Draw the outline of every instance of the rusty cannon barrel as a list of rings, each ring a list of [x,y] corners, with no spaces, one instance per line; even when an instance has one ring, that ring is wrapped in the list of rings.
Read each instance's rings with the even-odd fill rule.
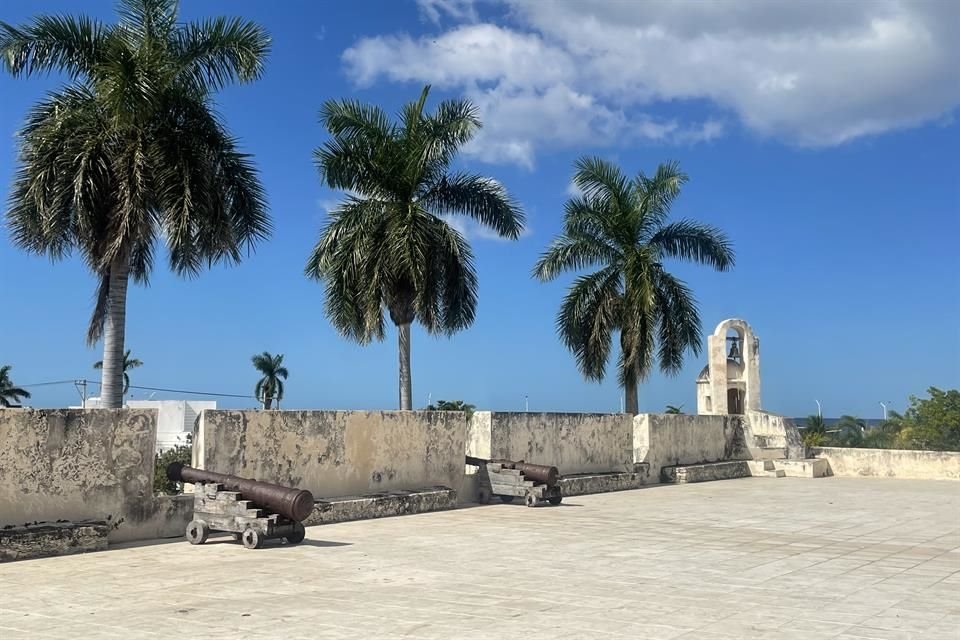
[[[167,466],[167,477],[174,482],[199,483],[214,483],[222,485],[225,491],[235,491],[241,494],[244,499],[249,500],[258,506],[275,512],[297,522],[305,520],[311,513],[314,507],[314,499],[312,493],[306,490],[285,487],[265,482],[193,468],[175,462]]]
[[[557,467],[553,466],[542,465],[526,463],[523,461],[512,461],[503,459],[497,460],[488,460],[471,456],[465,456],[465,463],[472,466],[480,466],[491,462],[500,464],[505,468],[521,471],[526,478],[535,482],[539,482],[551,487],[555,486],[559,483],[560,475]]]

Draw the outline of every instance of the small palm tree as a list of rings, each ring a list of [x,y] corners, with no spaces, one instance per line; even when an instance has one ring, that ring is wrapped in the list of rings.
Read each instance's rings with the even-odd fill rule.
[[[255,396],[262,402],[265,409],[270,410],[275,399],[278,408],[284,395],[284,382],[288,377],[288,370],[282,365],[284,354],[273,355],[265,351],[252,357],[253,366],[263,375],[255,386]]]
[[[667,405],[665,411],[666,414],[671,414],[678,415],[683,413],[682,409],[684,405],[675,406],[677,405]]]
[[[178,22],[177,0],[119,0],[117,24],[107,24],[88,17],[41,16],[20,27],[0,22],[0,64],[16,77],[61,71],[72,83],[49,95],[30,111],[20,135],[19,167],[15,176],[7,217],[15,246],[59,260],[77,249],[99,284],[86,339],[93,344],[103,337],[102,400],[106,408],[121,407],[127,290],[129,281],[147,283],[160,242],[169,248],[170,266],[178,274],[192,276],[213,262],[236,262],[271,230],[264,195],[255,170],[215,112],[211,94],[230,83],[252,81],[261,74],[270,39],[258,25],[238,19],[218,18],[185,24]]]
[[[827,439],[826,427],[822,416],[818,415],[810,415],[806,420],[801,436],[804,444],[811,447],[820,446],[824,444]]]
[[[574,182],[582,193],[566,202],[563,231],[538,260],[533,274],[542,281],[552,280],[562,273],[597,266],[599,270],[577,278],[564,299],[557,317],[558,334],[574,355],[585,378],[598,381],[604,378],[614,332],[620,332],[619,382],[625,393],[625,410],[633,415],[638,412],[637,384],[649,375],[657,360],[663,372],[674,375],[682,368],[684,352],[700,353],[701,343],[700,316],[690,287],[666,271],[664,261],[671,258],[703,264],[724,272],[734,265],[734,252],[726,236],[715,227],[688,220],[667,223],[671,205],[688,179],[675,163],[660,164],[653,177],[640,173],[631,181],[617,167],[601,159],[584,157],[577,161]]]
[[[839,445],[847,447],[859,447],[863,442],[867,427],[865,421],[854,416],[848,415],[842,415],[834,426],[837,432],[836,440]]]
[[[329,101],[321,109],[321,120],[332,138],[314,153],[323,183],[332,188],[352,191],[331,216],[306,266],[306,275],[326,284],[325,311],[340,334],[362,344],[385,338],[385,311],[398,329],[399,355],[399,405],[401,410],[412,410],[412,382],[410,366],[411,324],[417,320],[430,333],[452,334],[469,326],[474,320],[477,303],[477,280],[470,243],[445,218],[450,215],[464,214],[507,238],[516,239],[523,229],[523,214],[497,180],[466,173],[449,173],[450,166],[460,148],[471,139],[480,126],[476,107],[466,100],[443,100],[432,114],[423,112],[430,86],[425,87],[417,101],[407,104],[400,113],[400,122],[392,122],[381,108],[352,101]]]
[[[122,374],[123,384],[122,391],[123,395],[126,395],[130,384],[129,371],[142,366],[143,362],[136,358],[131,358],[131,350],[127,349],[124,354],[122,365]],[[103,367],[103,361],[98,361],[92,366],[96,369],[101,370]]]
[[[30,398],[31,394],[24,389],[15,386],[10,377],[9,374],[12,369],[12,365],[5,365],[0,368],[0,407],[11,407],[19,404],[22,398]]]

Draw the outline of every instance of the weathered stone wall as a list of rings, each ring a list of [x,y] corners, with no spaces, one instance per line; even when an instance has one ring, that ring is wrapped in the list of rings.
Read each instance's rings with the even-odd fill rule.
[[[112,527],[109,539],[115,541],[156,538],[181,532],[189,518],[190,507],[170,498],[154,498],[153,479],[156,411],[131,409],[117,410],[0,410],[0,527],[37,522],[55,522],[59,520],[105,520]]]
[[[742,418],[737,416],[667,414],[638,414],[633,421],[633,432],[634,462],[650,464],[649,476],[652,482],[660,481],[662,467],[750,459],[750,453],[745,439]]]
[[[880,477],[933,480],[960,480],[960,453],[954,452],[844,448],[812,448],[811,453],[817,458],[826,459],[829,463],[830,475],[850,477]]]
[[[571,474],[601,472],[626,472],[632,470],[632,418],[625,414],[604,414],[477,412],[472,415],[466,451],[468,455],[489,459],[503,458],[557,466],[561,474]]]
[[[409,412],[325,411],[241,411],[210,410],[202,412],[194,442],[194,466],[310,490],[316,498],[360,495],[395,490],[410,490],[433,486],[443,486],[459,491],[463,480],[466,421],[465,413],[426,411]]]

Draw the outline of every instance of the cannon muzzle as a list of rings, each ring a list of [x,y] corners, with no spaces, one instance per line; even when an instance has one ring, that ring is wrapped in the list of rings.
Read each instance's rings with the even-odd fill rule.
[[[259,507],[273,511],[298,522],[305,520],[311,513],[314,507],[314,499],[312,493],[306,490],[285,487],[265,482],[193,468],[176,462],[169,464],[166,471],[169,479],[176,482],[197,483],[214,483],[222,485],[225,491],[235,491],[241,494],[243,498],[254,503]]]

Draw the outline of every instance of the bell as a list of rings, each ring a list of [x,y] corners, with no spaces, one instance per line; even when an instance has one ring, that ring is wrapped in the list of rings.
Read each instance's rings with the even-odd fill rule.
[[[740,361],[741,356],[739,344],[739,340],[734,338],[731,342],[730,352],[728,358]]]

